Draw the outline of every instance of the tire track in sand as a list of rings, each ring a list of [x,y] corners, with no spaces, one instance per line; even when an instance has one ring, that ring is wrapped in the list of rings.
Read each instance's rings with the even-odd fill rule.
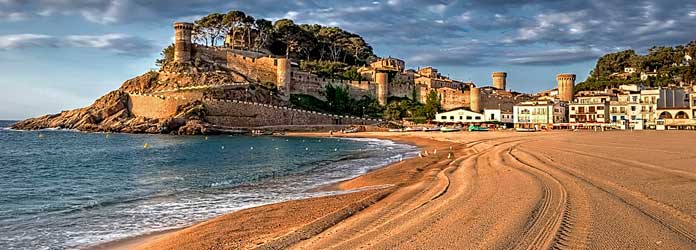
[[[518,144],[507,150],[506,156],[513,159],[528,168],[533,169],[552,179],[559,185],[561,185],[566,194],[566,198],[563,207],[563,212],[560,216],[559,225],[555,230],[551,230],[544,234],[538,234],[549,244],[541,246],[537,245],[526,249],[537,249],[541,248],[550,249],[586,249],[589,236],[591,232],[591,212],[586,191],[574,180],[569,176],[555,170],[547,164],[538,160],[532,156],[520,153],[517,148]]]
[[[696,243],[696,224],[693,217],[671,206],[655,200],[639,192],[633,191],[606,180],[582,174],[577,170],[556,163],[552,163],[545,161],[539,157],[523,149],[518,150],[530,156],[572,176],[595,188],[599,189],[623,203],[638,210],[638,211],[693,243]]]

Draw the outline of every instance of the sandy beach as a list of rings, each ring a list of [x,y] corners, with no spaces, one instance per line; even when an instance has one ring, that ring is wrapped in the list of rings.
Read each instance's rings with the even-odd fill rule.
[[[398,133],[377,132],[352,134],[348,136],[388,139],[417,145],[428,154],[403,161],[338,184],[331,188],[354,191],[345,194],[279,203],[237,211],[187,228],[159,235],[105,245],[98,249],[469,249],[696,249],[696,133],[684,131],[563,132],[518,133],[514,132]],[[328,134],[296,134],[296,136],[328,136]]]

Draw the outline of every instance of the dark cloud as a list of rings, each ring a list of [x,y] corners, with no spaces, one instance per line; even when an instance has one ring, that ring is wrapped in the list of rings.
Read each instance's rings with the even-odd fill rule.
[[[394,56],[400,56],[419,64],[472,65],[523,64],[540,65],[573,63],[579,60],[592,60],[601,53],[627,48],[643,50],[654,45],[674,45],[696,39],[692,30],[696,23],[696,2],[680,0],[568,0],[564,1],[548,0],[519,1],[515,0],[477,0],[467,1],[445,0],[378,0],[338,1],[303,0],[293,1],[269,0],[239,1],[204,0],[194,1],[79,0],[67,1],[41,0],[32,1],[0,0],[0,21],[23,21],[39,15],[46,16],[66,15],[79,17],[90,22],[104,24],[116,24],[138,22],[166,22],[176,20],[190,20],[213,11],[224,12],[233,9],[239,9],[256,16],[270,19],[291,18],[300,23],[316,23],[340,27],[362,35],[378,50],[385,48]],[[111,49],[122,52],[138,48],[139,41],[129,45]]]
[[[11,35],[0,35],[0,50],[28,48],[37,47],[57,47],[58,43],[59,43],[58,39],[48,35],[38,34],[13,34]]]
[[[122,55],[138,57],[146,57],[156,50],[152,42],[141,38],[123,34],[113,33],[115,34],[93,35],[74,35],[62,37],[58,37],[42,34],[22,34],[0,35],[0,50],[19,49],[42,47],[60,47],[83,48],[88,48],[104,50]]]

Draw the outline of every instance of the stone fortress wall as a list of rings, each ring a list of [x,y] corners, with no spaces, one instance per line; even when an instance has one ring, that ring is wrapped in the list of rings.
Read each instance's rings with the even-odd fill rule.
[[[369,119],[352,116],[343,116],[265,104],[234,100],[203,98],[197,98],[191,99],[178,96],[170,96],[150,94],[129,93],[129,110],[137,117],[164,119],[175,116],[178,112],[178,108],[196,100],[200,100],[206,108],[206,119],[211,123],[219,126],[232,127],[251,127],[293,125],[345,125],[350,124],[365,125],[383,122],[379,119]]]
[[[177,114],[178,108],[180,106],[189,103],[191,99],[180,97],[169,97],[162,95],[136,94],[129,94],[129,109],[132,114],[138,117],[154,118],[159,119],[163,119],[171,117]]]
[[[463,107],[470,107],[470,90],[466,90],[447,88],[439,88],[435,91],[437,91],[440,97],[441,105],[444,110],[450,110]]]
[[[225,65],[229,68],[234,70],[246,76],[251,80],[262,83],[277,83],[279,75],[284,73],[278,72],[280,69],[279,64],[284,64],[288,61],[283,58],[277,58],[269,56],[263,56],[259,54],[253,54],[251,53],[245,54],[239,51],[235,51],[231,49],[210,47],[198,45],[193,45],[194,57],[199,56],[215,63]]]

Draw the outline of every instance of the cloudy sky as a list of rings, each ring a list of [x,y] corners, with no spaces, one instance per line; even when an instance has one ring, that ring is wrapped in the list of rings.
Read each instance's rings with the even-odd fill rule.
[[[216,0],[181,1],[153,0],[0,0],[0,119],[20,119],[85,106],[108,91],[118,88],[123,81],[153,68],[161,48],[172,42],[172,21],[189,21],[213,11],[224,12],[237,8],[259,18],[275,19],[291,18],[300,23],[315,23],[338,26],[361,35],[372,45],[379,56],[391,56],[405,59],[409,67],[435,66],[444,74],[456,79],[473,81],[480,85],[490,85],[490,72],[495,71],[508,71],[508,88],[519,91],[534,92],[555,87],[555,73],[565,72],[577,74],[580,81],[585,79],[598,57],[604,53],[631,48],[641,53],[653,45],[674,45],[696,40],[696,1],[690,0],[533,0],[529,1],[505,0],[443,1],[411,0],[352,1],[334,0],[313,1],[257,0],[220,1]]]

